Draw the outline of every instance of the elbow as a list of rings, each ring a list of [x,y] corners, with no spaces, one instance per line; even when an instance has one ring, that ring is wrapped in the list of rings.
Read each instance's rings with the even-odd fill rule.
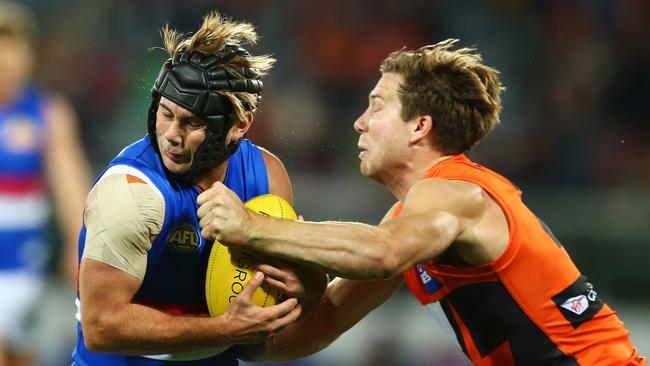
[[[82,328],[84,339],[84,345],[89,351],[107,353],[113,351],[110,334],[111,333],[107,326],[99,321],[82,321]]]
[[[95,338],[88,336],[84,335],[84,345],[87,350],[93,352],[98,352],[105,353],[107,352],[106,347],[103,346],[101,342],[100,342]]]
[[[396,250],[396,243],[400,242],[396,239],[395,234],[390,231],[385,231],[383,236],[376,241],[380,244],[373,251],[374,268],[376,272],[373,279],[389,280],[398,276],[402,273],[401,263],[398,250]]]
[[[381,258],[378,259],[377,268],[377,278],[386,280],[394,278],[402,274],[402,271],[399,260],[396,254],[393,250],[388,249],[384,253]]]

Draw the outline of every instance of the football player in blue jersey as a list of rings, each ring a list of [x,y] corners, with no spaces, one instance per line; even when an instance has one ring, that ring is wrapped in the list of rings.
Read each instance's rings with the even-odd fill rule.
[[[35,357],[34,346],[26,335],[27,320],[40,301],[53,244],[48,238],[50,219],[50,205],[53,204],[65,247],[61,249],[60,273],[71,288],[77,279],[76,239],[80,229],[84,198],[90,182],[89,170],[77,132],[77,121],[71,106],[63,96],[40,87],[32,79],[32,70],[35,65],[33,42],[36,31],[36,21],[29,9],[15,3],[2,1],[0,6],[0,365],[30,365]]]
[[[265,279],[260,271],[221,316],[208,317],[204,290],[206,266],[213,242],[201,237],[197,215],[199,194],[217,182],[225,184],[245,201],[259,195],[274,193],[292,203],[292,191],[288,175],[280,160],[268,151],[243,138],[253,122],[253,116],[260,103],[262,86],[260,78],[270,70],[275,60],[267,56],[252,56],[243,46],[256,43],[257,35],[252,24],[230,20],[214,12],[206,16],[198,32],[186,37],[166,26],[162,32],[164,49],[170,54],[154,83],[148,117],[148,135],[125,148],[98,177],[88,196],[79,243],[80,269],[78,303],[79,337],[72,357],[75,365],[236,365],[238,360],[233,344],[253,344],[265,341],[273,334],[298,318],[304,308],[316,303],[326,286],[326,275],[313,271],[287,268],[285,274],[278,273],[276,280],[300,278],[304,280],[284,283],[288,298],[277,305],[264,308],[251,302],[251,294]]]

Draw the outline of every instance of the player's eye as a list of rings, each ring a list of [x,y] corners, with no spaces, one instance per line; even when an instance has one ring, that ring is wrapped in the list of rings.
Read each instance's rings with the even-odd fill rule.
[[[206,123],[202,120],[198,119],[194,119],[188,122],[188,124],[189,128],[198,129],[202,128],[206,126]]]

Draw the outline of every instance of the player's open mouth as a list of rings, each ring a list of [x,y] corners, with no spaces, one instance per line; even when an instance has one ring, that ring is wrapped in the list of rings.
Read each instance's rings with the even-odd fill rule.
[[[360,159],[364,157],[367,153],[367,149],[363,147],[360,146],[359,149],[360,150],[359,157]]]

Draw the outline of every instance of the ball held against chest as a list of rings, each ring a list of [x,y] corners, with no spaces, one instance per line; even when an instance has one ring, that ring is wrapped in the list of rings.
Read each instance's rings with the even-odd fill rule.
[[[243,290],[254,274],[251,268],[252,258],[249,254],[242,250],[229,248],[215,241],[211,251],[207,267],[205,291],[208,309],[211,316],[217,316],[223,313],[232,300]],[[245,203],[246,208],[259,214],[277,218],[295,220],[297,216],[290,204],[281,197],[270,194],[266,194],[252,199]],[[255,304],[265,307],[275,305],[278,301],[279,291],[275,288],[271,287],[264,283],[254,293],[252,299]]]

